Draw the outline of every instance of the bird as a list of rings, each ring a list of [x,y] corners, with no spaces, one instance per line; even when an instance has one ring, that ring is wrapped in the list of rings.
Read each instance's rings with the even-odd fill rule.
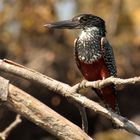
[[[60,21],[52,23],[45,24],[44,26],[45,26],[52,29],[77,29],[81,30],[79,36],[75,39],[74,44],[74,52],[76,63],[85,80],[90,81],[102,80],[111,76],[117,77],[116,63],[115,60],[113,49],[109,43],[106,37],[106,28],[105,21],[101,18],[95,15],[89,14],[80,14],[76,16],[69,20]],[[112,84],[107,86],[100,89],[93,89],[104,103],[106,106],[108,108],[119,114],[120,114],[119,108],[118,105],[118,98],[116,88],[114,84]]]

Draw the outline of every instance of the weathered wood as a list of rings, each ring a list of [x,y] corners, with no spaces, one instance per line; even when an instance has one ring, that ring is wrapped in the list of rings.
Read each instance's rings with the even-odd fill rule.
[[[20,114],[29,120],[30,120],[36,124],[37,125],[41,127],[45,130],[56,136],[58,138],[65,140],[93,140],[77,126],[66,119],[48,107],[36,99],[25,92],[14,86],[10,84],[9,85],[9,92],[7,101],[6,105],[12,109],[14,111]]]

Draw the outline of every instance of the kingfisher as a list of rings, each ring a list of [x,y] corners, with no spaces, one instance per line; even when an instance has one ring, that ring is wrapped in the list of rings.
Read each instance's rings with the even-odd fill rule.
[[[111,76],[117,77],[117,73],[115,60],[113,50],[111,46],[106,38],[106,32],[105,21],[101,18],[97,16],[90,14],[81,14],[76,16],[69,20],[60,21],[43,25],[49,28],[56,29],[81,29],[81,32],[75,41],[74,46],[74,51],[76,63],[78,67],[85,79],[85,80],[92,81],[101,80]],[[119,108],[118,108],[116,88],[114,84],[111,84],[111,85],[104,87],[100,89],[94,89],[94,90],[100,98],[105,104],[108,108],[119,114]]]

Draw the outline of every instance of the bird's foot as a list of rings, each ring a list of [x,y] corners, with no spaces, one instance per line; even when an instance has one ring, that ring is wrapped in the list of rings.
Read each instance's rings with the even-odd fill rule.
[[[83,80],[80,82],[78,90],[86,88],[86,85],[85,85],[87,81],[85,78],[84,80]]]

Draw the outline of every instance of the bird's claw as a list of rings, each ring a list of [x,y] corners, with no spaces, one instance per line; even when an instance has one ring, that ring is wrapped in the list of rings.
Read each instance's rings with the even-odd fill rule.
[[[85,79],[81,81],[79,85],[79,89],[83,89],[86,88],[86,85],[85,85],[87,81],[87,79],[86,81]]]

